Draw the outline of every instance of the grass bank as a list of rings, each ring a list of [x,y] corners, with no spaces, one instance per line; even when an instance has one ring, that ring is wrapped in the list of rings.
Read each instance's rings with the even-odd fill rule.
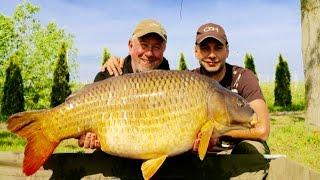
[[[24,149],[26,142],[25,140],[19,137],[14,134],[10,133],[6,128],[6,124],[4,122],[0,122],[0,151],[22,152],[24,151]],[[58,147],[55,152],[83,152],[84,150],[83,148],[79,148],[76,139],[70,139],[63,141]]]
[[[273,154],[285,154],[288,158],[298,162],[319,172],[320,172],[320,165],[319,161],[320,153],[320,128],[305,123],[305,116],[304,112],[292,112],[288,113],[271,113],[271,132],[268,141],[269,146]]]

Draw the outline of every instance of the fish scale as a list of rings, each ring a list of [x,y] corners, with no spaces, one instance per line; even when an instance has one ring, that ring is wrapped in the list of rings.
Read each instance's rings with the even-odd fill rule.
[[[220,134],[231,129],[249,128],[251,121],[256,120],[256,116],[244,99],[222,87],[216,82],[205,76],[187,71],[160,71],[130,74],[111,78],[85,86],[77,92],[68,97],[64,103],[54,108],[45,110],[19,113],[11,116],[8,121],[8,129],[17,134],[28,139],[25,151],[24,172],[29,175],[35,172],[53,152],[56,146],[64,139],[76,137],[90,131],[96,133],[103,151],[112,155],[130,158],[146,160],[141,167],[145,179],[150,178],[161,165],[166,157],[180,154],[191,149],[198,133],[202,132],[199,148],[199,158],[203,159],[213,130]]]

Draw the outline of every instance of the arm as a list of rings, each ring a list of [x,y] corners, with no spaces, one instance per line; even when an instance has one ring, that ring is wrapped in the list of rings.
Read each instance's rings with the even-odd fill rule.
[[[253,128],[245,130],[233,130],[221,135],[217,134],[215,134],[211,137],[208,148],[208,151],[214,151],[218,152],[224,149],[220,149],[215,150],[217,144],[219,140],[218,139],[223,136],[238,139],[246,139],[253,140],[266,141],[269,135],[270,129],[270,123],[268,110],[265,101],[261,99],[256,99],[249,103],[251,108],[254,110],[258,117],[259,121]],[[197,138],[193,146],[193,151],[198,151],[199,141],[200,141],[201,133],[199,133]]]
[[[245,71],[243,75],[246,78],[241,78],[239,82],[238,92],[240,92],[239,95],[245,98],[249,103],[250,107],[254,110],[257,115],[258,119],[258,123],[253,128],[246,130],[233,130],[219,136],[212,137],[215,139],[213,142],[217,143],[219,138],[225,138],[229,139],[230,137],[236,139],[244,139],[253,140],[266,141],[269,135],[270,131],[270,125],[269,114],[267,106],[264,100],[264,98],[256,76],[250,71]],[[198,145],[196,140],[195,144],[193,149],[196,150]]]
[[[257,124],[252,128],[248,130],[233,130],[226,133],[222,136],[229,136],[233,138],[246,139],[255,140],[266,141],[269,135],[270,131],[270,123],[268,110],[265,101],[261,99],[255,99],[249,103],[251,108],[254,110],[257,115],[259,120]]]
[[[252,128],[248,130],[233,130],[223,135],[227,136],[231,136],[233,138],[264,141],[268,138],[270,130],[270,125],[269,114],[268,109],[266,104],[257,78],[252,71],[248,70],[244,70],[238,84],[237,88],[240,96],[244,97],[248,101],[250,106],[254,111],[257,115],[258,119],[258,123]]]

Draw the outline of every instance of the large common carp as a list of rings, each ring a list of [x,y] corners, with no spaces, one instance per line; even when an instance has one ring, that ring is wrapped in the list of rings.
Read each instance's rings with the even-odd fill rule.
[[[77,137],[89,131],[96,133],[103,151],[112,155],[130,158],[147,160],[141,166],[144,179],[149,179],[158,169],[167,157],[180,154],[191,149],[198,133],[202,133],[199,148],[199,156],[202,160],[206,153],[209,141],[213,131],[223,133],[232,129],[251,128],[257,121],[256,115],[243,98],[220,86],[217,82],[199,74],[183,71],[149,71],[151,72],[130,74],[111,78],[88,85],[72,95],[62,104],[54,108],[40,111],[23,112],[12,115],[8,121],[8,129],[14,133],[27,139],[27,144],[25,150],[25,156],[23,164],[23,170],[26,175],[31,175],[37,171],[53,152],[57,145],[64,139]]]

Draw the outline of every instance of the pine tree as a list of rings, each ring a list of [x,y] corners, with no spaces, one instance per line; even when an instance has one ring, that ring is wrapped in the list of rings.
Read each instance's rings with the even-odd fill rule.
[[[249,69],[256,75],[254,60],[254,58],[251,54],[247,53],[246,52],[244,59],[245,68]]]
[[[54,107],[64,102],[67,97],[71,94],[71,91],[69,83],[69,74],[66,56],[66,46],[63,42],[59,51],[58,57],[54,74],[53,84],[51,94],[51,107]]]
[[[287,61],[284,60],[281,54],[280,54],[278,59],[279,61],[276,67],[275,82],[275,86],[274,93],[275,97],[274,101],[274,105],[283,106],[288,106],[292,105],[292,99],[290,85],[290,74]]]
[[[5,80],[3,90],[3,96],[1,104],[1,114],[6,115],[8,116],[18,112],[24,111],[24,103],[23,84],[23,80],[21,75],[21,71],[18,65],[18,56],[14,55],[9,59],[10,62],[8,68],[6,69]]]
[[[105,63],[105,62],[109,61],[108,60],[111,56],[111,54],[109,50],[107,49],[109,48],[105,48],[103,49],[102,62],[101,60],[103,66]]]
[[[179,68],[179,70],[188,70],[186,63],[185,57],[183,53],[180,53]]]

